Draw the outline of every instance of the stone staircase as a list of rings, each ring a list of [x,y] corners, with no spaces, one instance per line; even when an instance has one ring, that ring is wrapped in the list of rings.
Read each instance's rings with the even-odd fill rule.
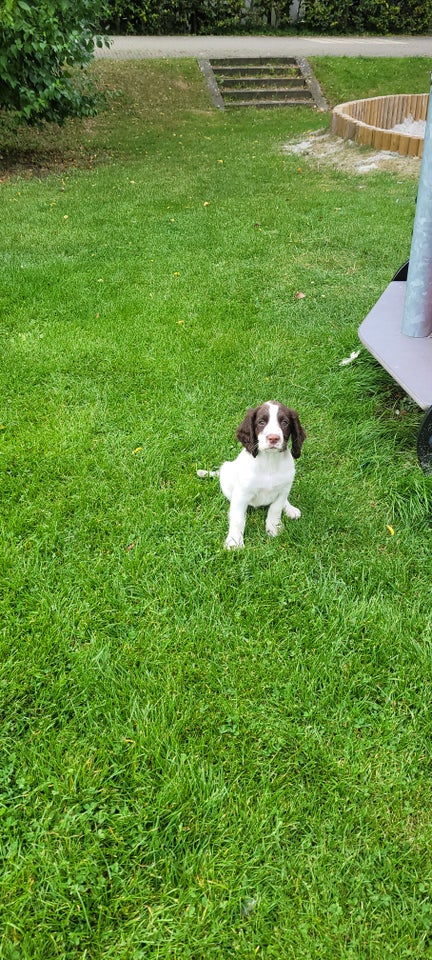
[[[327,109],[327,105],[307,61],[302,58],[286,58],[212,59],[209,63],[225,108],[247,107],[264,108],[295,106],[306,106]]]

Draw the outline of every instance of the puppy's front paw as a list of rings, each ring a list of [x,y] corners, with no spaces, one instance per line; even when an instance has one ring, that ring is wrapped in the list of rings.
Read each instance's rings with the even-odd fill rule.
[[[301,511],[297,508],[288,502],[284,505],[284,510],[286,514],[291,520],[295,520],[300,519],[301,515]]]
[[[226,549],[230,550],[242,548],[244,547],[244,541],[241,535],[236,536],[228,535],[224,545]]]
[[[269,536],[274,537],[278,536],[282,528],[282,524],[280,522],[276,523],[272,522],[266,524],[266,531]]]

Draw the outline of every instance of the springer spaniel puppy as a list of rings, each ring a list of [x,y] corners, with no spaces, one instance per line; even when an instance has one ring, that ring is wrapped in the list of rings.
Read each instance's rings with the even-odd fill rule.
[[[288,499],[295,473],[294,459],[299,457],[306,434],[300,423],[297,412],[275,401],[269,401],[254,409],[249,410],[235,433],[244,448],[235,460],[224,462],[217,472],[197,470],[198,477],[219,476],[222,491],[230,503],[229,514],[229,529],[225,544],[227,550],[244,547],[243,536],[248,506],[256,507],[267,506],[266,530],[269,535],[274,537],[280,532],[282,511],[291,519],[301,518],[300,510],[292,505]],[[291,437],[291,452],[288,447],[288,441]]]

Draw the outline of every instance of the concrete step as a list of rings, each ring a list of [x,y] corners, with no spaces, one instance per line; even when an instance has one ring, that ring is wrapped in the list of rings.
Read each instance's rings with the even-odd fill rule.
[[[249,57],[245,58],[211,58],[211,63],[213,68],[226,67],[244,67],[246,64],[250,67],[262,67],[263,65],[276,66],[282,64],[284,65],[289,64],[295,67],[297,66],[297,59],[294,57],[262,57],[258,58]]]
[[[260,87],[265,88],[280,87],[296,89],[297,88],[306,88],[306,82],[300,77],[289,77],[283,75],[279,76],[249,76],[225,77],[220,79],[219,84],[222,92],[229,92],[233,89],[240,88],[243,84],[251,88]]]
[[[289,106],[292,107],[300,106],[311,107],[311,100],[298,100],[300,99],[292,100],[287,98],[282,100],[278,99],[246,100],[225,101],[225,105],[228,109],[245,108],[253,107],[257,109],[265,108],[266,109],[282,107],[284,108]]]
[[[251,65],[228,67],[217,67],[213,65],[213,71],[218,78],[223,79],[233,77],[252,77],[257,76],[257,77],[269,75],[276,76],[286,75],[294,78],[301,76],[301,72],[295,65],[285,64],[272,65],[268,64],[264,64],[261,66],[249,66]]]
[[[249,100],[270,100],[274,99],[283,100],[291,100],[295,101],[300,100],[307,102],[312,99],[311,93],[304,87],[300,87],[295,89],[278,87],[274,89],[264,88],[243,88],[233,89],[226,91],[225,102],[229,103],[238,99]]]

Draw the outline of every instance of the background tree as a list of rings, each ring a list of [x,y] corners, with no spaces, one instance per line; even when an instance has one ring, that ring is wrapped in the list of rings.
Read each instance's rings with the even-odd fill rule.
[[[45,121],[54,121],[61,124],[69,117],[80,117],[96,113],[97,93],[83,69],[93,57],[94,41],[102,46],[103,40],[99,35],[105,7],[104,0],[4,0],[0,8],[0,109],[11,112],[17,122],[38,123]]]

